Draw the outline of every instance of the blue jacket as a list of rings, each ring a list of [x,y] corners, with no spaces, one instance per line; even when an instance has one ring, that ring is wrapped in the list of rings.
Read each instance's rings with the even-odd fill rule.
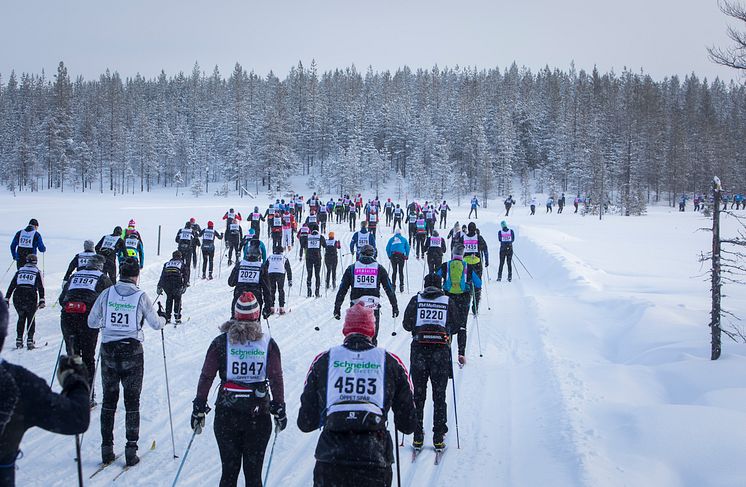
[[[39,252],[46,252],[46,248],[43,242],[41,234],[36,230],[32,243],[32,252],[30,253],[36,254],[38,250]],[[10,250],[14,261],[18,261],[18,247],[21,231],[19,230],[15,235],[10,245]],[[29,225],[24,230],[28,232],[33,231],[35,228]]]
[[[410,245],[407,239],[400,234],[396,234],[388,241],[386,248],[386,252],[389,258],[396,252],[400,253],[408,257],[410,250]]]
[[[457,288],[460,292],[454,292],[456,284],[451,281],[451,277],[449,272],[451,260],[442,264],[440,268],[435,273],[443,279],[443,291],[455,294],[470,292],[472,283],[477,289],[482,289],[482,283],[481,279],[468,263],[464,262],[464,271],[461,277],[461,280]]]
[[[370,233],[366,228],[365,230],[361,230],[355,233],[352,238],[350,244],[350,253],[355,252],[355,248],[357,247],[358,253],[360,249],[358,243],[358,237],[360,233],[368,234],[368,244],[369,244],[376,248],[375,237],[374,235]]]
[[[471,203],[471,207],[474,208],[475,208],[480,206],[477,198],[472,198]]]

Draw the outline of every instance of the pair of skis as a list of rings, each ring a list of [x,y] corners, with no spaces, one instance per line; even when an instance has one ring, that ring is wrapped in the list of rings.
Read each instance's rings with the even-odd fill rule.
[[[156,446],[155,439],[150,448],[146,450],[140,458],[140,462],[134,465],[125,465],[121,470],[111,481],[114,482],[130,469],[140,464],[147,453],[154,450]],[[89,479],[93,479],[97,475],[109,467],[115,464],[117,460],[121,458],[125,454],[123,453],[117,454],[112,462],[106,464],[102,463],[99,466],[89,477]]]
[[[440,448],[435,448],[434,446],[435,456],[434,465],[439,465],[443,455],[445,453],[446,447]],[[418,456],[422,451],[424,447],[413,447],[412,456],[412,463],[416,463],[415,462]]]

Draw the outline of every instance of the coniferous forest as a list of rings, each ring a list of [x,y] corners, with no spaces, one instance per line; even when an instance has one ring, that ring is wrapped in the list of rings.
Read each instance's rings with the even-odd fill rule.
[[[536,72],[516,66],[480,70],[460,67],[360,72],[354,67],[319,73],[315,63],[294,66],[284,79],[245,70],[239,63],[227,77],[216,68],[208,73],[195,63],[192,73],[126,78],[108,70],[96,80],[75,79],[61,61],[55,74],[13,74],[0,81],[0,178],[9,191],[55,191],[138,192],[175,184],[196,192],[286,191],[290,175],[308,174],[311,188],[331,195],[375,189],[394,180],[397,191],[410,197],[459,198],[475,193],[485,199],[513,195],[521,203],[535,192],[590,196],[593,202],[610,201],[626,214],[643,214],[648,203],[674,204],[679,194],[706,191],[714,174],[720,175],[727,190],[740,191],[746,186],[745,158],[746,92],[742,84],[697,78],[695,74],[656,80],[643,73],[545,69]]]

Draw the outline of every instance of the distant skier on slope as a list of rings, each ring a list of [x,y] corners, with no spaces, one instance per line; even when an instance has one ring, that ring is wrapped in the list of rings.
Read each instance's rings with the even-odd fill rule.
[[[477,197],[475,194],[471,200],[471,208],[469,213],[468,218],[471,218],[472,213],[474,213],[476,219],[478,219],[478,210],[477,210],[480,205]]]
[[[283,247],[275,247],[272,254],[264,261],[262,272],[267,274],[270,288],[269,300],[267,304],[270,314],[277,312],[281,315],[285,314],[285,292],[284,288],[286,276],[288,283],[288,287],[292,288],[292,270],[288,259],[283,253]],[[278,302],[279,306],[275,308],[275,296],[276,292],[279,298]]]
[[[508,272],[507,278],[508,282],[512,281],[512,268],[513,246],[515,239],[515,234],[513,230],[508,228],[506,221],[502,220],[500,224],[501,227],[498,233],[498,239],[500,242],[500,252],[499,250],[500,261],[497,280],[501,282],[504,264],[507,262]]]
[[[41,235],[38,231],[39,225],[38,221],[33,217],[24,229],[17,231],[10,245],[10,249],[13,260],[16,261],[17,269],[19,269],[26,264],[26,257],[31,254],[35,255],[38,251],[44,253],[46,249]]]
[[[181,324],[182,295],[186,292],[189,276],[188,264],[184,262],[183,255],[179,250],[173,252],[171,260],[167,261],[164,265],[158,282],[157,291],[157,295],[166,294],[166,305],[165,314],[166,324],[170,324],[172,311],[173,311],[176,325]]]
[[[35,318],[37,310],[45,308],[45,291],[42,273],[37,266],[38,260],[36,254],[27,254],[26,259],[26,264],[17,270],[9,285],[6,295],[6,302],[13,298],[13,303],[18,315],[17,328],[16,348],[23,348],[23,342],[24,330],[26,333],[26,346],[30,350],[35,348],[34,338],[36,325]]]

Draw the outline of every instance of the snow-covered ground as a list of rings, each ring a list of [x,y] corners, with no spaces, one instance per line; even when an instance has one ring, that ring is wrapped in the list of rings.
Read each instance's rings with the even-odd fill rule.
[[[745,485],[746,465],[740,458],[746,439],[746,346],[725,341],[722,359],[709,361],[708,297],[709,287],[697,255],[709,248],[709,233],[696,231],[709,222],[700,215],[653,207],[645,217],[584,217],[567,208],[565,214],[545,214],[542,206],[534,217],[522,206],[507,221],[517,229],[516,253],[533,277],[516,261],[513,283],[496,282],[498,258],[496,235],[503,205],[492,201],[476,221],[491,248],[490,276],[479,322],[470,317],[467,367],[456,372],[461,449],[457,449],[451,393],[449,389],[449,448],[440,467],[432,466],[433,453],[426,451],[411,465],[407,448],[402,453],[402,485],[611,486],[728,486]],[[67,265],[86,237],[94,240],[134,217],[145,242],[145,265],[140,286],[153,296],[162,264],[173,249],[175,232],[193,215],[203,227],[209,218],[217,223],[230,205],[246,215],[256,203],[264,211],[268,198],[251,199],[180,196],[160,192],[123,196],[44,193],[0,196],[0,240],[5,242],[33,216],[39,220],[49,255],[39,262],[45,267],[49,307],[38,314],[37,342],[50,344],[34,352],[5,350],[2,357],[50,379],[59,342],[59,308],[51,309]],[[268,485],[309,486],[314,464],[313,453],[318,434],[302,434],[294,425],[305,373],[314,355],[342,340],[341,323],[332,318],[333,291],[319,299],[300,297],[302,263],[293,255],[294,285],[290,293],[290,315],[271,318],[271,333],[281,347],[290,424],[278,437]],[[228,268],[224,259],[220,279],[196,282],[184,296],[184,314],[189,323],[165,331],[177,453],[181,455],[190,437],[189,416],[204,353],[228,313],[232,291],[227,285]],[[157,448],[117,481],[118,485],[170,485],[179,465],[172,457],[160,335],[146,329],[144,390],[142,396],[141,452],[155,442]],[[18,463],[18,486],[67,486],[75,484],[74,439],[31,430],[21,444],[25,455]],[[208,430],[196,439],[178,485],[216,485],[220,475],[219,456],[208,415]],[[384,298],[380,344],[409,361],[409,337],[393,319]],[[100,460],[99,412],[96,408],[82,446],[86,481]],[[410,292],[398,294],[401,310],[422,285],[422,262],[411,258],[408,265]],[[725,305],[736,314],[746,315],[744,289],[728,287]],[[108,485],[121,468],[113,465],[86,485]],[[116,451],[123,449],[124,414],[117,415]],[[468,209],[464,203],[449,216],[449,222],[465,222]],[[352,235],[344,224],[330,227],[346,245]],[[161,256],[155,253],[158,225],[162,225]],[[383,246],[390,235],[384,228],[378,245]],[[0,282],[4,292],[12,274],[6,274]],[[428,432],[432,416],[429,402],[425,428]],[[731,231],[736,227],[731,218],[724,226]],[[6,254],[0,272],[11,262]]]

